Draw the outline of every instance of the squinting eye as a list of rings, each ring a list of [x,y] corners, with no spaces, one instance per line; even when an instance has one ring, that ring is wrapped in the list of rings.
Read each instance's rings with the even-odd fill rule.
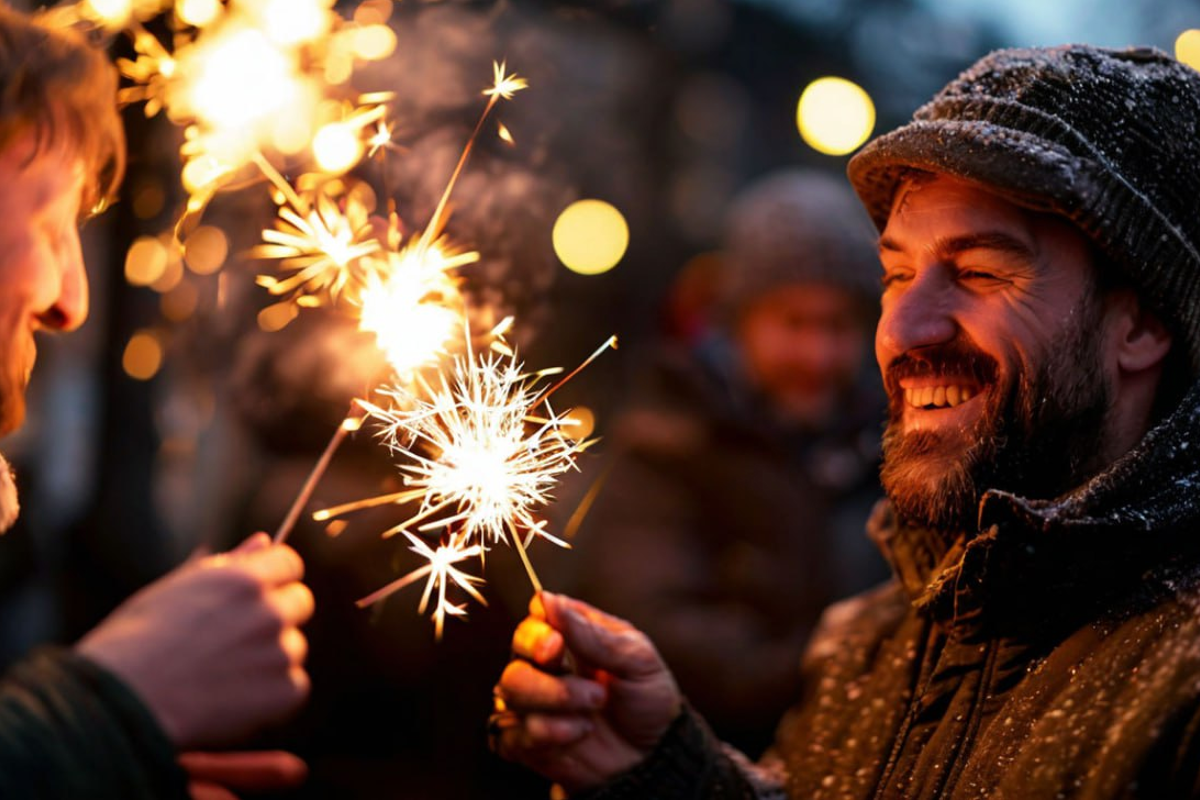
[[[971,270],[960,273],[959,279],[979,283],[998,284],[1007,282],[1004,278],[988,272],[976,270]]]

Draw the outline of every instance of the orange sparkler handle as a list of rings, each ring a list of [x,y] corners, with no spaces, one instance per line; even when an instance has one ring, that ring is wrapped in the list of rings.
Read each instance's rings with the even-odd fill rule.
[[[273,537],[274,543],[279,544],[285,542],[324,473],[327,469],[334,454],[349,433],[357,430],[361,427],[364,417],[357,414],[356,410],[360,405],[354,400],[347,415],[340,425],[311,472],[285,518]]]

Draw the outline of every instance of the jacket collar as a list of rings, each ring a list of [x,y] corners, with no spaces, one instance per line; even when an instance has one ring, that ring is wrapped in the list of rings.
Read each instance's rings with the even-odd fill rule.
[[[1197,382],[1172,415],[1149,432],[1136,447],[1098,475],[1059,498],[1038,501],[997,490],[987,491],[981,501],[978,532],[952,544],[931,531],[899,527],[885,503],[874,515],[868,528],[917,608],[963,635],[994,626],[1011,633],[1031,624],[1041,627],[1057,619],[1065,623],[1142,580],[1151,569],[1200,554],[1200,399],[1200,386]]]

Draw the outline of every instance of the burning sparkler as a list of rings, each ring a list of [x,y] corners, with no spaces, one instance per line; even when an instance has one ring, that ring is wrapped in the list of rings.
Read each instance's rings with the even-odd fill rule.
[[[514,352],[501,345],[490,353],[456,356],[451,374],[440,373],[434,386],[418,376],[416,387],[387,387],[379,393],[388,406],[358,401],[379,425],[380,438],[399,458],[406,490],[317,511],[313,518],[321,522],[368,507],[421,501],[416,514],[381,534],[386,538],[400,533],[414,543],[422,535],[441,532],[438,551],[413,549],[431,559],[428,564],[361,600],[360,606],[380,601],[424,576],[444,587],[447,578],[462,585],[454,576],[437,572],[441,565],[456,563],[474,554],[482,560],[490,545],[509,544],[517,550],[535,591],[542,587],[526,551],[536,537],[566,548],[570,545],[549,533],[535,514],[549,503],[560,475],[576,467],[576,458],[596,441],[570,435],[575,423],[568,413],[555,412],[548,401],[555,391],[616,341],[608,340],[573,372],[548,388],[545,379],[562,371],[555,369],[526,373]],[[441,594],[433,615],[440,635],[444,615],[464,613]],[[430,596],[428,585],[421,611]]]
[[[257,170],[270,184],[279,215],[251,256],[277,262],[278,273],[260,276],[257,282],[289,308],[335,305],[358,316],[361,330],[374,334],[392,369],[391,383],[374,394],[381,404],[356,400],[306,482],[275,538],[284,540],[342,441],[368,417],[378,422],[383,442],[399,459],[406,490],[317,512],[317,519],[328,519],[365,507],[420,500],[416,514],[383,534],[402,534],[426,564],[360,601],[368,605],[424,578],[420,614],[430,609],[439,639],[447,617],[467,614],[447,593],[455,588],[483,604],[482,578],[465,572],[461,565],[501,543],[516,547],[536,591],[542,588],[525,549],[538,537],[566,547],[536,515],[549,501],[557,480],[593,442],[570,433],[575,421],[551,408],[550,397],[574,372],[548,388],[545,380],[559,370],[526,373],[497,328],[488,353],[474,353],[456,271],[479,260],[479,253],[448,241],[444,233],[450,213],[449,199],[486,121],[500,100],[509,100],[529,84],[501,62],[493,62],[493,83],[481,93],[488,99],[428,223],[417,236],[405,236],[394,212],[384,221],[371,216],[374,209],[341,178],[363,160],[398,150],[387,115],[388,93],[344,98],[354,61],[383,58],[396,43],[387,25],[350,23],[337,15],[330,0],[83,0],[54,10],[60,21],[128,31],[136,57],[117,62],[128,84],[121,90],[121,102],[143,102],[147,117],[163,112],[184,129],[182,181],[190,196],[176,232],[197,220],[215,194]],[[466,353],[454,356],[448,372],[428,369],[446,352],[456,330],[466,330]],[[172,12],[170,46],[141,25],[153,16]],[[311,171],[293,184],[275,164],[303,159]],[[511,145],[514,139],[503,123],[497,123],[498,137]],[[579,367],[615,344],[611,339]],[[422,537],[437,536],[436,548]]]

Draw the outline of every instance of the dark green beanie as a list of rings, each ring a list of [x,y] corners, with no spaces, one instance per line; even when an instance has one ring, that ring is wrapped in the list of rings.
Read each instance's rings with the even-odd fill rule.
[[[1200,371],[1200,74],[1157,50],[1147,48],[1112,50],[1072,45],[1053,48],[1003,50],[990,54],[959,76],[914,114],[913,122],[870,142],[849,162],[848,175],[878,229],[885,227],[894,195],[906,170],[949,174],[975,181],[1020,206],[1062,215],[1078,226],[1129,279],[1187,349],[1194,373]]]

